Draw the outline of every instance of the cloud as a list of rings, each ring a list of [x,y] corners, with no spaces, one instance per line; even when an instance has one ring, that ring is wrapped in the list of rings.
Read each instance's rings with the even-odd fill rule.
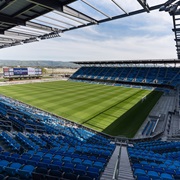
[[[166,36],[162,38],[153,37],[149,36],[144,36],[140,38],[138,37],[128,37],[113,39],[104,40],[104,42],[98,41],[94,41],[89,38],[83,39],[85,38],[77,38],[75,41],[74,37],[69,36],[64,39],[59,38],[59,40],[47,40],[45,44],[43,41],[37,43],[29,44],[25,46],[19,46],[7,49],[0,50],[0,55],[2,58],[5,54],[7,59],[17,59],[32,60],[30,59],[39,60],[56,60],[67,61],[90,60],[108,60],[115,59],[119,60],[124,59],[148,59],[171,58],[175,58],[175,52],[174,43],[171,36]]]

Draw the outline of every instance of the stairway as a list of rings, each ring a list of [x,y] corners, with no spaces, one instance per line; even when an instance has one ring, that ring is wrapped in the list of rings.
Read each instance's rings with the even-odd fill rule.
[[[134,180],[133,173],[131,169],[131,167],[127,151],[127,146],[123,146],[122,144],[121,148],[120,161],[119,171],[118,180]]]
[[[119,154],[120,147],[121,146],[117,145],[107,165],[103,173],[102,172],[102,176],[101,176],[100,180],[111,180],[113,179],[113,175],[117,159]]]

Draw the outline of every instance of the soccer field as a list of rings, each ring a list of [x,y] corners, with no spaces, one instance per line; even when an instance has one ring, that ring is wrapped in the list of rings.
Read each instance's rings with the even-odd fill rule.
[[[157,92],[153,92],[146,90],[129,88],[109,86],[93,84],[82,83],[66,81],[57,81],[55,82],[37,83],[6,86],[0,87],[0,93],[44,110],[50,112],[68,119],[98,131],[107,133],[113,135],[124,135],[128,137],[133,137],[152,108],[161,95],[161,93]],[[147,96],[146,100],[143,103],[141,100],[143,96]]]

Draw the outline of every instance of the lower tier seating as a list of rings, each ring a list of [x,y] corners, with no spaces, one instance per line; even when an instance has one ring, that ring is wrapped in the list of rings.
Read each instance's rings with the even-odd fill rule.
[[[143,142],[134,144],[128,147],[128,153],[135,179],[140,180],[155,180],[153,179],[160,180],[172,180],[176,179],[179,180],[180,178],[180,142],[173,142],[155,141],[151,141],[149,142]]]
[[[0,179],[20,179],[24,180],[27,179],[31,180],[32,179],[51,179],[49,180],[57,179],[72,180],[70,179],[83,180],[96,180],[100,179],[101,175],[105,168],[115,148],[115,144],[113,143],[107,138],[99,134],[67,122],[57,117],[55,117],[41,111],[17,102],[7,98],[0,98],[0,114],[4,119],[12,122],[13,128],[18,130],[15,131],[0,129]],[[34,125],[39,125],[44,127],[44,131],[36,131],[37,126],[32,126],[30,131],[26,128],[30,123]]]

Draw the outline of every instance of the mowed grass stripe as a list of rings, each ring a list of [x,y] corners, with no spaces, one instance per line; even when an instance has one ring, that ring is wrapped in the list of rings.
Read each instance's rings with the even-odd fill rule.
[[[121,125],[118,124],[119,128],[115,127],[116,131],[111,133],[108,129],[111,125],[125,113],[127,113],[130,108],[137,104],[142,97],[148,95],[150,91],[138,89],[118,87],[100,85],[75,82],[56,81],[56,82],[37,83],[29,84],[6,86],[0,87],[0,93],[13,98],[17,99],[26,103],[45,110],[64,117],[76,122],[80,123],[86,126],[94,129],[98,131],[104,131],[114,135],[114,133],[118,135],[123,135],[122,132],[125,134],[121,129]],[[129,128],[127,123],[127,132]]]
[[[107,127],[108,125],[112,123],[129,109],[133,107],[135,103],[141,99],[143,94],[144,96],[145,94],[145,92],[141,90],[139,90],[127,98],[123,98],[125,99],[121,101],[118,101],[120,102],[114,105],[116,106],[112,106],[97,116],[82,124],[88,125],[86,126],[91,125],[91,126],[95,124],[97,126],[103,130],[105,125]],[[116,111],[118,106],[120,110],[122,106],[123,108],[122,104],[128,104],[128,108],[127,109],[123,109],[123,111],[118,111],[119,113],[116,117],[114,114],[114,108]],[[103,118],[100,120],[98,120],[101,116],[105,118],[106,118],[106,121],[102,121]],[[135,100],[136,98],[136,102]],[[110,110],[110,114],[109,112]],[[132,103],[129,103],[130,102]],[[105,122],[107,123],[104,123]]]

